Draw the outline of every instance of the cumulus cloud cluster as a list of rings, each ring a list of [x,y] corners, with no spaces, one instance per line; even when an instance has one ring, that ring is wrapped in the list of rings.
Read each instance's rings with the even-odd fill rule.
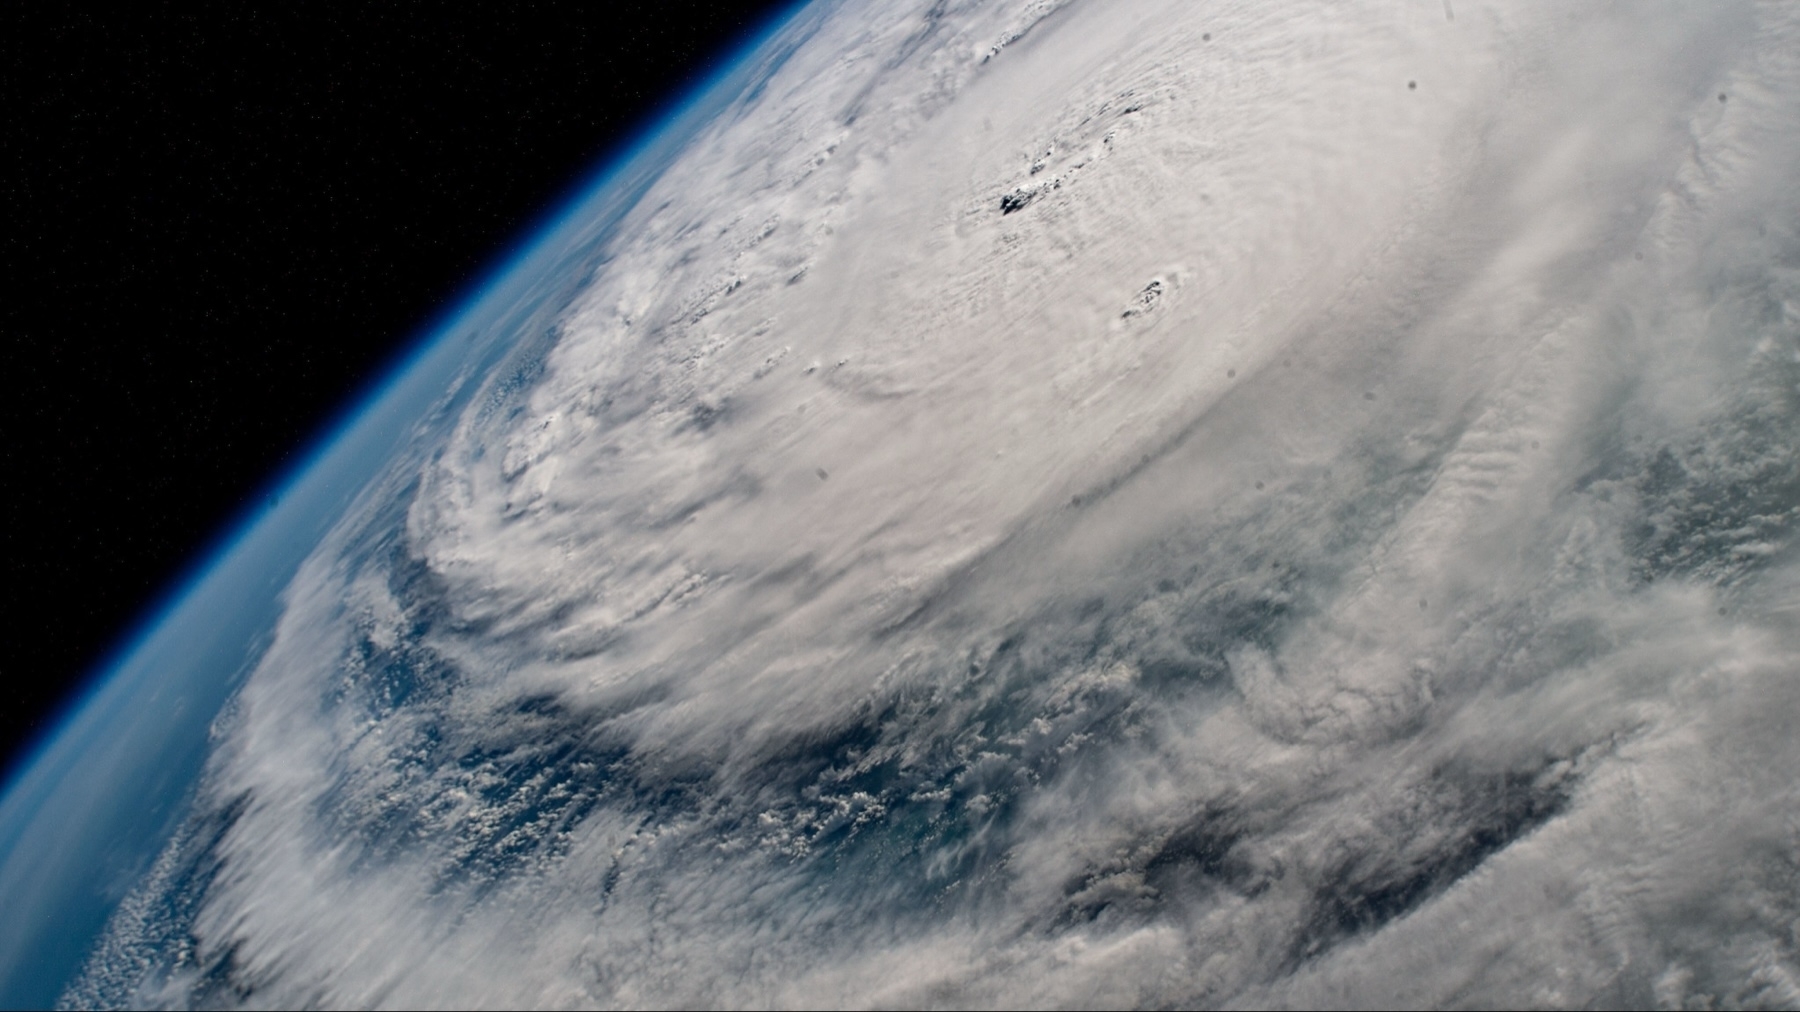
[[[548,346],[507,367],[419,470],[341,525],[295,580],[274,643],[224,718],[193,815],[97,950],[71,1004],[426,1005],[1660,1005],[1800,1004],[1800,631],[1793,541],[1800,489],[1800,13],[1781,3],[1581,5],[1526,0],[1373,6],[1139,1],[896,3],[809,8],[776,41],[782,64],[699,135],[611,238]]]

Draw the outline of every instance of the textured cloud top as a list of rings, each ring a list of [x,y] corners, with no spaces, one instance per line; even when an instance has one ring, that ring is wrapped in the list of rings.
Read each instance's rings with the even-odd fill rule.
[[[627,218],[552,334],[530,336],[428,460],[343,524],[296,578],[274,642],[224,718],[190,821],[119,915],[68,1002],[285,1006],[1591,1005],[1800,1004],[1800,629],[1793,538],[1800,500],[1800,14],[1786,4],[1077,2],[824,5],[785,30],[781,65],[704,131]]]

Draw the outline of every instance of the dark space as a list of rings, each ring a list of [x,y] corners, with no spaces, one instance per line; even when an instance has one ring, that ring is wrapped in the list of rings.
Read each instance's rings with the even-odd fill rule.
[[[660,0],[656,3],[322,6],[148,4],[121,14],[67,5],[16,5],[0,16],[3,209],[0,246],[7,283],[0,321],[6,344],[3,454],[6,648],[0,655],[0,767],[8,771],[70,697],[226,532],[396,360],[606,160],[627,149],[791,3]]]

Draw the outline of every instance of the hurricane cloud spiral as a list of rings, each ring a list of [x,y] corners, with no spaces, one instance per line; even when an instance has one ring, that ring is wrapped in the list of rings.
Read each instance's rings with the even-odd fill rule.
[[[447,434],[348,515],[293,581],[273,643],[219,722],[191,818],[111,924],[68,1003],[281,1006],[1639,1006],[1800,1005],[1800,567],[1800,9],[1785,3],[894,2],[808,7],[775,37],[781,62],[699,134],[630,211],[549,333],[529,335]]]

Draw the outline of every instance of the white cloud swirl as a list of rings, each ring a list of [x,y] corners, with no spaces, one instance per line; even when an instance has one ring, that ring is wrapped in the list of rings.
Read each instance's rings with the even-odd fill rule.
[[[1796,570],[1790,541],[1800,504],[1800,15],[1780,4],[1586,6],[1552,3],[1328,5],[1091,2],[843,5],[813,11],[788,62],[693,144],[629,218],[527,383],[496,380],[397,507],[350,520],[296,580],[277,638],[222,727],[194,822],[116,926],[73,999],[280,1005],[1585,1005],[1800,1004]],[[179,954],[145,957],[151,897],[188,889]]]

